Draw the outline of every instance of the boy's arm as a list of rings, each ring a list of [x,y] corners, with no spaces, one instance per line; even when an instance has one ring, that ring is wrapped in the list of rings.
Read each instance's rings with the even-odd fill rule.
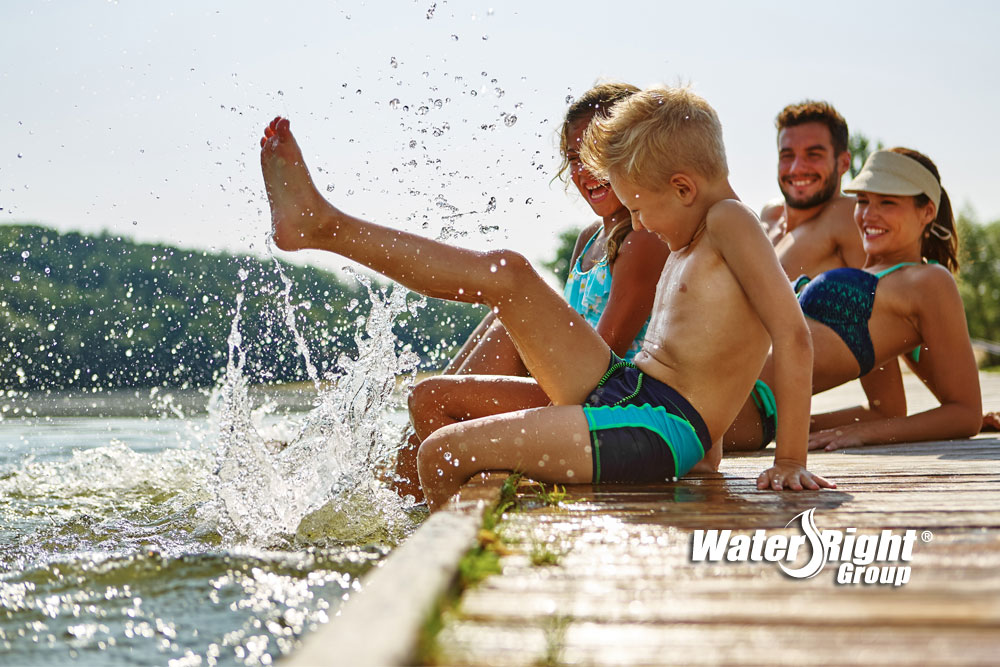
[[[773,389],[778,409],[775,463],[758,478],[758,488],[790,489],[833,487],[831,483],[806,471],[812,379],[812,346],[810,333],[791,287],[773,249],[752,212],[740,203],[726,200],[715,205],[709,213],[708,230],[715,245],[745,292],[772,340],[774,371]]]

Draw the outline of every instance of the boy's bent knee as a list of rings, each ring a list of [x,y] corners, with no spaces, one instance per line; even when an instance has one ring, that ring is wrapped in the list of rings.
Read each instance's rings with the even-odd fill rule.
[[[515,294],[523,294],[524,285],[533,280],[541,280],[531,264],[524,255],[512,250],[487,251],[485,258],[492,274],[496,277],[494,281],[497,288],[505,293],[504,296],[508,298]]]
[[[425,438],[421,443],[417,451],[417,465],[418,473],[422,483],[439,475],[438,471],[442,471],[445,460],[444,454],[449,450],[448,438],[439,430]]]

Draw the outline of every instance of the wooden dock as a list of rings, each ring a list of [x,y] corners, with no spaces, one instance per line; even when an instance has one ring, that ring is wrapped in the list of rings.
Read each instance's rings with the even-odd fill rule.
[[[508,513],[501,532],[519,553],[502,558],[503,572],[466,591],[438,637],[438,663],[452,665],[689,665],[825,664],[848,665],[1000,665],[1000,438],[982,436],[972,440],[873,447],[810,455],[810,468],[837,482],[838,489],[815,492],[758,492],[754,480],[773,454],[724,459],[721,474],[696,476],[665,487],[606,486],[570,488],[569,503]],[[692,541],[695,530],[727,529],[749,537],[762,528],[768,536],[801,534],[798,521],[786,527],[799,513],[813,508],[817,528],[878,537],[884,529],[915,535],[911,561],[872,564],[910,566],[909,580],[903,585],[836,583],[842,562],[832,560],[812,579],[792,579],[773,562],[692,562]],[[1000,402],[1000,375],[983,378],[988,407]],[[818,397],[817,404],[835,407],[858,397],[845,388],[840,396]]]
[[[570,486],[566,503],[550,507],[532,499],[536,487],[522,481],[517,510],[506,513],[497,530],[510,552],[501,558],[502,573],[490,576],[448,605],[429,662],[444,665],[900,665],[1000,665],[1000,438],[988,433],[971,440],[903,444],[810,454],[810,469],[836,482],[838,489],[813,492],[757,492],[754,480],[774,453],[724,459],[720,473],[692,476],[667,486]],[[430,613],[457,567],[456,541],[470,540],[485,502],[495,501],[502,474],[473,479],[463,490],[454,509],[436,514],[364,581],[363,589],[326,628],[318,630],[289,664],[413,664],[422,614]],[[905,583],[863,583],[837,583],[843,563],[835,551],[815,577],[791,578],[762,549],[755,560],[727,550],[718,562],[692,558],[696,531],[719,530],[760,540],[802,537],[801,513],[809,510],[819,532],[870,543],[888,530],[900,542],[909,534],[910,557],[871,561],[896,577],[907,566]],[[858,403],[859,388],[850,385],[814,398],[814,410],[821,411]],[[933,407],[934,400],[913,376],[905,376],[911,412]],[[980,374],[986,410],[1000,410],[1000,374]],[[801,566],[812,552],[807,546],[787,567]],[[441,574],[432,588],[415,572]],[[371,627],[396,628],[374,638]],[[429,591],[415,597],[408,592],[421,586]],[[386,626],[397,615],[411,620]]]
[[[814,467],[838,481],[837,490],[796,493],[758,492],[754,480],[767,459],[753,457],[724,461],[725,474],[700,476],[662,488],[610,487],[571,489],[570,504],[509,513],[503,535],[525,553],[504,558],[503,573],[466,592],[438,638],[441,664],[510,665],[565,664],[607,665],[716,664],[997,664],[1000,659],[1000,439],[866,449],[815,455]],[[831,562],[811,580],[791,579],[771,562],[692,562],[692,534],[697,529],[731,529],[738,534],[796,534],[786,523],[812,507],[820,530],[856,528],[856,535],[913,529],[918,536],[911,557],[909,581],[902,585],[836,583],[839,562]],[[556,565],[532,565],[530,553],[544,548],[558,556]]]

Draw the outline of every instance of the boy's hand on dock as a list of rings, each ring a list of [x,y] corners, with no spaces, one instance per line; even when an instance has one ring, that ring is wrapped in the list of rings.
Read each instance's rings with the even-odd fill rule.
[[[761,473],[757,481],[757,490],[765,490],[769,489],[779,491],[786,489],[797,490],[809,489],[816,490],[823,488],[836,488],[835,484],[822,477],[809,472],[804,465],[794,461],[782,460],[776,460],[773,466]]]

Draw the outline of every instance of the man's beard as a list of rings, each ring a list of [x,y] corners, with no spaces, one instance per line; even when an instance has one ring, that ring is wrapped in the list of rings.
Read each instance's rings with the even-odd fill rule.
[[[813,195],[803,199],[793,199],[786,190],[783,183],[779,182],[779,186],[787,206],[793,209],[807,209],[819,206],[828,202],[839,190],[839,177],[834,173],[832,173],[824,180],[822,189]]]

